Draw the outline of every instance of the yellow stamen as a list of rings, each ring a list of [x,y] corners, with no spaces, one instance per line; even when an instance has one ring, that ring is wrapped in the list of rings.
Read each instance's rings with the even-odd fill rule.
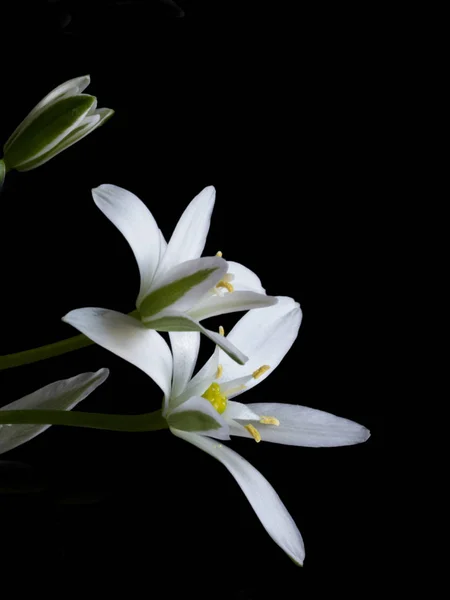
[[[277,418],[270,416],[263,416],[265,415],[261,416],[259,422],[263,424],[270,425],[280,426],[280,422]]]
[[[235,394],[235,393],[246,389],[246,386],[243,384],[241,384],[237,386],[236,387],[227,389],[225,393],[226,393],[227,397],[228,397],[233,394]]]
[[[219,333],[221,336],[225,336],[225,331],[223,327],[221,326],[219,326]]]
[[[227,399],[225,395],[221,391],[220,387],[218,383],[212,383],[202,396],[204,398],[209,401],[219,414],[221,414],[225,411],[227,404]]]
[[[220,364],[219,363],[216,374],[216,379],[220,379],[222,377],[223,373],[223,366]]]
[[[253,425],[249,424],[249,425],[244,426],[245,428],[251,435],[255,440],[258,444],[261,440],[261,437],[259,432]]]
[[[224,288],[228,290],[228,292],[232,293],[234,290],[234,289],[233,285],[226,281],[222,280],[216,284],[216,288]]]
[[[223,255],[221,251],[218,251],[216,254],[217,257],[222,257]]]
[[[270,367],[269,365],[262,365],[262,366],[253,372],[252,375],[254,379],[257,379],[271,368]]]

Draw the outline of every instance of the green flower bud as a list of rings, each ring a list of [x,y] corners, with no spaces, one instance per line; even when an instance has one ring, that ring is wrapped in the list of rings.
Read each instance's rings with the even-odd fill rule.
[[[13,169],[20,171],[30,170],[43,164],[79,140],[104,123],[115,113],[110,109],[97,109],[97,97],[81,93],[90,84],[90,76],[84,76],[67,81],[56,88],[40,101],[16,129],[4,146],[3,150],[4,154],[3,161],[7,171]],[[2,174],[0,165],[0,181]]]

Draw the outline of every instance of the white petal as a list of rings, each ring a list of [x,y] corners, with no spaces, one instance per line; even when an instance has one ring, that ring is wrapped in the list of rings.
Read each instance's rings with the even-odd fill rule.
[[[162,318],[151,320],[147,322],[147,326],[159,331],[198,331],[204,334],[215,343],[233,360],[237,362],[241,365],[245,364],[249,357],[244,354],[229,341],[227,337],[221,336],[220,334],[207,329],[198,322],[191,318],[186,313],[171,312],[167,311]]]
[[[253,291],[264,295],[266,292],[262,285],[258,276],[252,271],[243,265],[236,262],[227,260],[229,266],[228,273],[233,275],[232,285],[236,291]]]
[[[200,343],[200,332],[169,332],[170,339],[173,357],[173,376],[171,397],[178,397],[184,390],[191,378],[194,370],[197,359]]]
[[[229,425],[222,416],[215,409],[210,402],[203,398],[199,397],[192,397],[168,414],[167,419],[170,428],[199,434],[212,437],[223,440],[229,440]]]
[[[275,305],[277,301],[276,297],[269,296],[251,291],[235,291],[222,296],[214,295],[206,298],[192,308],[189,313],[194,319],[202,320],[213,316],[235,312],[263,308]]]
[[[207,187],[194,198],[188,206],[181,217],[172,235],[162,261],[158,270],[158,276],[178,264],[182,262],[200,257],[203,251],[209,229],[211,216],[215,200],[215,190],[213,186]]]
[[[262,524],[270,536],[296,563],[303,564],[305,554],[303,541],[300,533],[295,523],[276,492],[266,479],[250,464],[233,450],[208,438],[191,433],[173,430],[174,434],[200,448],[224,464],[236,480],[249,501]]]
[[[173,393],[170,402],[171,406],[176,406],[184,402],[192,396],[202,396],[204,393],[214,381],[216,379],[218,367],[219,347],[216,346],[215,350],[209,361],[206,363],[188,383],[183,393],[176,398]]]
[[[297,337],[302,317],[302,313],[299,304],[290,298],[278,296],[278,304],[267,308],[248,312],[241,318],[226,338],[250,357],[244,369],[235,364],[226,354],[222,353],[219,360],[223,367],[222,381],[228,381],[251,373],[266,364],[271,368],[256,379],[252,379],[247,385],[247,390],[261,382],[276,368],[290,348]],[[229,396],[234,397],[245,390]]]
[[[246,420],[255,420],[259,421],[259,414],[250,409],[248,405],[233,401],[228,401],[226,409],[223,415],[226,420],[230,419],[231,420],[237,419]]]
[[[70,312],[63,317],[63,321],[70,324],[96,343],[131,363],[149,375],[164,392],[166,403],[170,395],[172,372],[172,356],[166,341],[155,331],[147,328],[139,320],[115,311],[99,308],[82,308]]]
[[[70,410],[97,388],[107,378],[109,373],[108,369],[101,369],[95,373],[85,373],[68,379],[55,382],[48,385],[20,399],[0,408],[0,411],[37,409],[56,410]],[[0,454],[10,450],[30,440],[50,427],[50,425],[39,425],[26,424],[22,425],[0,425]]]
[[[186,261],[177,265],[153,282],[152,288],[139,307],[140,314],[144,322],[162,317],[167,310],[185,312],[200,301],[217,282],[223,277],[227,269],[227,263],[222,258],[214,257],[208,257]]]
[[[141,279],[140,289],[136,304],[138,306],[148,292],[158,265],[161,248],[161,234],[154,218],[143,202],[134,194],[120,187],[109,184],[104,184],[92,190],[93,199],[100,210],[105,214],[124,236],[129,244],[137,261]]]
[[[370,436],[370,432],[363,426],[350,420],[333,415],[329,413],[298,405],[269,403],[250,403],[247,407],[260,416],[271,416],[276,418],[281,422],[279,426],[261,424],[258,420],[251,423],[259,429],[262,440],[281,444],[311,447],[330,447],[351,445],[365,442]],[[246,430],[239,429],[231,431],[233,435],[239,435],[245,437],[251,437]],[[244,419],[246,417],[236,417]]]
[[[31,121],[35,119],[52,103],[63,98],[67,98],[81,93],[90,83],[90,76],[84,76],[72,79],[62,84],[54,89],[48,94],[28,113],[27,117],[23,120],[10,137],[4,146],[4,152],[6,153],[9,147],[23,130],[28,126]]]
[[[160,236],[160,254],[159,261],[161,262],[162,259],[167,249],[167,245],[168,245],[161,230],[159,230]]]

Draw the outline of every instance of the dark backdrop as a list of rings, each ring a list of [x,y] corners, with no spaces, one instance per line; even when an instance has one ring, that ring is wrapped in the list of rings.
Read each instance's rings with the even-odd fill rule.
[[[215,185],[218,194],[205,253],[222,250],[226,258],[241,261],[258,272],[268,293],[290,295],[300,302],[305,316],[297,342],[275,373],[244,400],[301,403],[352,419],[372,429],[372,437],[365,445],[333,449],[293,448],[234,439],[231,445],[261,471],[275,487],[303,533],[307,552],[304,569],[297,569],[267,535],[234,480],[218,462],[166,432],[134,435],[56,427],[1,458],[30,466],[8,465],[0,491],[0,516],[9,515],[2,536],[1,565],[42,566],[81,580],[95,573],[100,582],[126,580],[133,598],[135,586],[161,582],[162,592],[143,591],[151,597],[163,597],[176,588],[205,597],[258,598],[276,592],[279,597],[306,592],[318,598],[330,591],[352,597],[379,582],[378,566],[382,559],[383,496],[381,411],[384,403],[378,382],[384,360],[374,341],[377,327],[378,259],[383,243],[377,224],[383,177],[383,109],[386,91],[377,66],[377,48],[363,43],[370,21],[326,8],[289,10],[285,5],[234,7],[224,2],[197,3],[186,0],[175,5],[168,2],[59,2],[13,3],[2,19],[4,68],[1,83],[1,144],[40,98],[64,80],[90,72],[92,82],[87,92],[98,96],[99,105],[115,108],[116,114],[106,126],[34,172],[8,174],[1,198],[0,251],[2,256],[0,353],[5,354],[63,339],[76,333],[59,318],[74,307],[95,306],[132,311],[138,288],[138,272],[131,251],[120,234],[93,204],[89,189],[107,182],[128,188],[146,202],[167,238],[187,203],[206,185]],[[55,380],[107,366],[112,370],[109,379],[79,407],[84,410],[135,413],[158,408],[160,393],[146,375],[101,348],[92,347],[62,357],[0,373],[2,405]],[[210,355],[212,345],[204,340],[201,359]]]

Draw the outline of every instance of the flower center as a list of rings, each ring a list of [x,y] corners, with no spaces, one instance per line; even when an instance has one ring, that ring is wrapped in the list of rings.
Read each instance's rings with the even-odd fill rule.
[[[227,399],[225,395],[221,391],[219,383],[212,383],[202,396],[204,398],[209,401],[219,414],[221,414],[225,411],[227,404]]]

